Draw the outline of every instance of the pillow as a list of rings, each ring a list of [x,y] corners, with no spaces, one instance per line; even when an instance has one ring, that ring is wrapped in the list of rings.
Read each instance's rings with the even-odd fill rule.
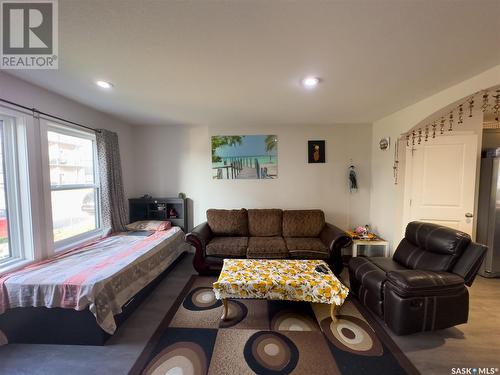
[[[171,228],[171,221],[147,220],[137,221],[126,225],[126,227],[129,231],[162,231],[167,230]]]
[[[209,209],[207,212],[207,219],[208,225],[215,236],[248,236],[248,218],[246,209],[235,210],[215,209]]]

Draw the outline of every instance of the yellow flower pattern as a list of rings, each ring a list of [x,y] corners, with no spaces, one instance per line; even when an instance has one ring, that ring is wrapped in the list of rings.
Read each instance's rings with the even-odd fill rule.
[[[249,298],[298,301],[342,305],[348,294],[348,288],[341,283],[328,267],[324,261],[318,260],[278,260],[256,259],[225,259],[221,273],[218,279],[213,285],[214,292],[217,299],[234,298]],[[315,267],[321,264],[330,270],[327,274],[316,271]]]

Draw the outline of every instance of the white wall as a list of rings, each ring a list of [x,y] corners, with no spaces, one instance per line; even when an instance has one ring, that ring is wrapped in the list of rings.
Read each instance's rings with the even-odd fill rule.
[[[126,196],[129,196],[134,190],[134,181],[135,181],[133,168],[134,148],[132,136],[132,129],[130,125],[107,114],[98,111],[62,96],[2,72],[0,72],[0,97],[29,107],[34,107],[41,111],[49,113],[90,127],[107,129],[118,133],[122,163],[124,187]]]
[[[194,201],[194,225],[205,220],[205,211],[209,208],[273,208],[319,208],[324,210],[328,220],[345,229],[351,226],[367,224],[369,219],[370,194],[369,187],[370,181],[371,125],[355,125],[307,126],[269,126],[222,128],[204,126],[196,127],[134,127],[134,144],[137,149],[135,175],[136,181],[135,192],[138,196],[147,193],[158,196],[175,196],[182,190]],[[239,134],[276,134],[278,138],[278,178],[274,180],[212,180],[210,140],[210,135],[235,135]],[[307,164],[307,140],[326,139],[326,164]],[[349,194],[347,176],[350,159],[357,168],[359,187],[358,193]]]
[[[452,103],[480,90],[500,84],[500,65],[440,92],[375,122],[373,126],[372,152],[371,156],[372,171],[370,222],[379,234],[388,239],[393,246],[400,240],[398,219],[401,211],[400,203],[397,198],[398,194],[393,177],[393,152],[383,152],[379,150],[378,145],[380,138],[390,136],[394,141],[403,133],[407,131],[431,115]]]

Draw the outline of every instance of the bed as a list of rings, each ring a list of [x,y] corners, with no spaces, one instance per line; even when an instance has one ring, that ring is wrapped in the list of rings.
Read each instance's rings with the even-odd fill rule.
[[[129,232],[110,236],[83,247],[67,252],[0,277],[0,342],[102,345],[162,278],[175,262],[188,248],[184,240],[184,233],[178,226],[165,231],[159,231],[149,234]]]

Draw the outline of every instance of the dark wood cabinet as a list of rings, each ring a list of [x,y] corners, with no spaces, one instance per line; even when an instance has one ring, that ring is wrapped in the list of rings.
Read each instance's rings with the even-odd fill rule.
[[[188,228],[188,220],[187,199],[177,198],[134,198],[129,200],[129,216],[130,222],[133,222],[141,220],[170,220],[173,226],[179,226],[185,232]]]

